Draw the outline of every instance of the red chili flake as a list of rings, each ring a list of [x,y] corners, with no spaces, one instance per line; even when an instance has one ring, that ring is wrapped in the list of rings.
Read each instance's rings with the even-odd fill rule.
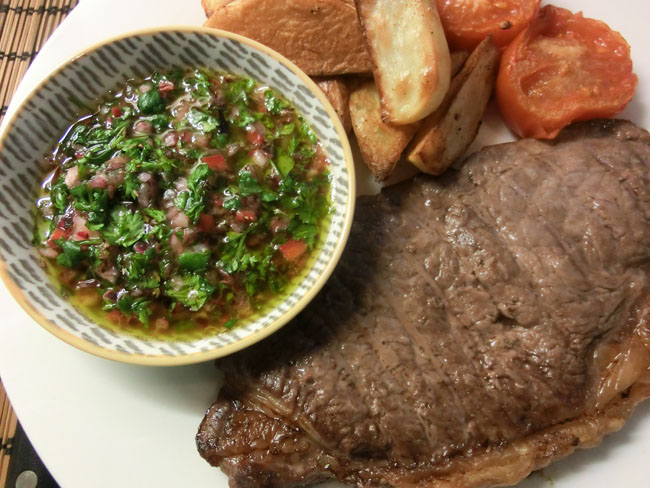
[[[117,107],[111,107],[111,112],[114,118],[115,117],[120,117],[122,114],[121,110]]]

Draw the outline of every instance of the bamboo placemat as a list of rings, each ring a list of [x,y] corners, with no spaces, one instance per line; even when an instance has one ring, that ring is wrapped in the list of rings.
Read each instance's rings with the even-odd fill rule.
[[[79,0],[0,0],[0,123],[5,116],[10,100],[29,65],[52,33],[69,12],[77,5]],[[0,488],[5,487],[13,438],[18,421],[0,380]]]
[[[10,100],[26,70],[45,42],[68,13],[78,4],[78,0],[0,0],[0,123],[5,114]]]

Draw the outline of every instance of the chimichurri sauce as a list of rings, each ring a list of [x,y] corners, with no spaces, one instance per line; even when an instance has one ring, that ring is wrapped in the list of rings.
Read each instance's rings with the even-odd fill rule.
[[[36,243],[48,269],[67,294],[93,316],[101,315],[114,326],[163,336],[185,329],[226,330],[284,291],[292,278],[300,272],[319,237],[323,221],[329,210],[329,163],[315,136],[294,108],[277,93],[248,79],[202,69],[162,73],[156,73],[143,80],[130,80],[119,90],[100,101],[95,111],[72,124],[48,158],[49,167],[37,204]]]

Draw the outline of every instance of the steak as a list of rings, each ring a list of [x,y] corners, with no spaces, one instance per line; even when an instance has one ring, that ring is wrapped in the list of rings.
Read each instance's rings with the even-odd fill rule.
[[[275,487],[334,479],[353,485],[468,487],[513,484],[557,458],[598,443],[604,435],[620,428],[634,406],[650,393],[650,134],[626,121],[599,121],[574,125],[552,142],[529,140],[489,147],[470,157],[460,170],[438,179],[422,176],[385,190],[377,196],[360,198],[348,245],[333,276],[312,304],[294,321],[263,342],[218,362],[226,382],[201,424],[196,440],[202,457],[228,474],[232,488]]]

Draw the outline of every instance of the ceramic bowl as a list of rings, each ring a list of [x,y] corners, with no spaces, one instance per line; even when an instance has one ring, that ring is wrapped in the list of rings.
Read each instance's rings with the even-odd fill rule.
[[[354,208],[355,188],[353,161],[345,131],[330,104],[312,80],[286,58],[259,43],[228,32],[192,27],[168,27],[134,32],[109,40],[79,54],[55,70],[34,89],[6,124],[0,140],[0,273],[8,288],[18,302],[39,324],[59,338],[78,348],[101,357],[129,363],[153,365],[173,365],[195,363],[226,355],[248,346],[278,330],[306,306],[327,280],[338,261],[348,236]],[[40,260],[31,242],[34,223],[33,211],[37,187],[44,174],[44,155],[76,118],[79,101],[88,104],[130,78],[146,76],[156,70],[166,70],[179,67],[204,67],[250,77],[275,89],[289,100],[305,118],[317,135],[331,161],[331,220],[299,283],[259,315],[251,318],[232,330],[194,340],[176,341],[142,338],[122,331],[104,328],[85,316],[61,296],[39,264]]]

